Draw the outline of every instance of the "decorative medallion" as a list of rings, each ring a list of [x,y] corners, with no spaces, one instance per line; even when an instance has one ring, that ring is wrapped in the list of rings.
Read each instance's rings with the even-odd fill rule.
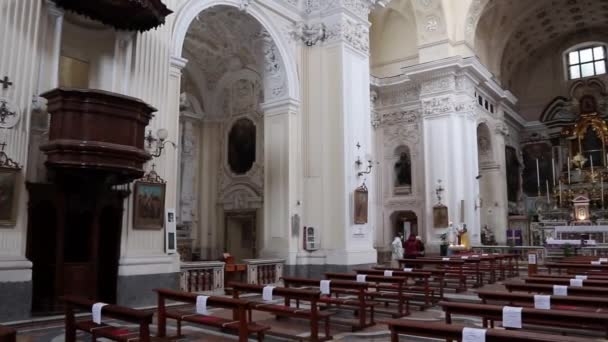
[[[20,115],[20,111],[17,105],[15,104],[7,98],[3,97],[0,97],[0,128],[10,129],[16,125],[19,121]]]

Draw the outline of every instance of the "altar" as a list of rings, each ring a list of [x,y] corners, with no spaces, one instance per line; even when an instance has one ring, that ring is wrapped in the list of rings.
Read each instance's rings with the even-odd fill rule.
[[[608,225],[596,225],[594,226],[558,226],[554,227],[555,237],[556,240],[576,240],[580,244],[581,239],[592,240],[597,243],[601,244],[608,243]]]

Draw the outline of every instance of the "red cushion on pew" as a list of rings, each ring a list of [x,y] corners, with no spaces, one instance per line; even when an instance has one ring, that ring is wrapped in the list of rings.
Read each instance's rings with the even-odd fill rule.
[[[132,332],[126,329],[116,328],[118,329],[106,330],[103,332],[114,336],[119,336],[129,334]]]

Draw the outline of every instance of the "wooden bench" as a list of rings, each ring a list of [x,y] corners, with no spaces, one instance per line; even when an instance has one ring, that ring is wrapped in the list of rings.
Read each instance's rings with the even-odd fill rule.
[[[588,277],[588,280],[601,280],[608,281],[608,274],[604,275],[600,274],[595,274],[595,272],[590,273],[588,272],[584,272],[580,274],[578,274],[574,273],[565,275],[557,274],[551,274],[537,273],[532,276],[535,278],[544,278],[567,279],[572,279],[576,277],[576,275],[583,275]]]
[[[557,326],[585,330],[602,331],[608,338],[608,314],[592,312],[588,312],[564,310],[550,310],[529,308],[523,307],[521,314],[522,324],[530,324],[553,327]],[[502,321],[503,311],[503,306],[499,305],[477,304],[441,301],[438,305],[442,306],[445,313],[445,322],[451,325],[452,319],[452,315],[462,315],[482,318],[483,326],[488,327],[488,320],[494,328],[494,321]]]
[[[375,291],[366,291],[365,295],[369,298],[375,301],[382,301],[387,305],[390,303],[396,303],[397,307],[397,312],[379,309],[375,309],[376,313],[381,313],[390,315],[395,318],[403,317],[410,314],[409,307],[409,302],[412,297],[404,292],[405,286],[407,279],[402,277],[389,277],[373,275],[366,275],[366,281],[368,284],[368,288],[371,287],[375,289]],[[355,281],[358,274],[346,273],[325,272],[325,277],[330,280],[340,280]],[[392,285],[391,291],[386,291],[379,287],[378,284],[385,284]]]
[[[497,279],[496,272],[501,270],[496,264],[496,258],[489,256],[482,256],[478,254],[474,254],[472,255],[458,255],[449,257],[450,260],[456,261],[461,260],[464,262],[463,273],[469,276],[473,276],[475,280],[472,287],[481,287],[484,283],[483,270],[488,277],[488,283],[495,283],[496,279]],[[444,257],[427,257],[423,258],[417,258],[420,260],[436,260],[443,261]],[[504,275],[504,269],[502,269],[502,275]]]
[[[436,272],[431,268],[426,268],[426,266],[432,266],[436,269],[442,272],[445,283],[445,287],[448,287],[449,281],[456,280],[456,286],[454,288],[456,292],[466,291],[467,287],[467,276],[464,267],[464,260],[452,260],[432,259],[398,259],[400,269],[407,267],[417,268],[417,270]]]
[[[462,332],[465,326],[448,324],[437,322],[423,322],[404,319],[405,320],[390,320],[381,322],[387,324],[391,332],[391,342],[399,342],[399,335],[407,335],[445,340],[449,341],[453,340],[458,341],[462,341]],[[523,331],[496,329],[486,329],[485,342],[581,342],[590,341],[586,338],[579,338],[568,336],[563,336]]]
[[[553,285],[547,284],[528,284],[517,282],[505,282],[504,285],[509,292],[518,291],[539,293],[546,294],[552,294],[554,290],[553,289]],[[596,296],[601,297],[608,298],[608,288],[592,287],[586,287],[588,286],[578,287],[568,286],[567,289],[568,295],[582,296],[586,297],[590,297]]]
[[[320,295],[319,303],[330,309],[334,306],[339,309],[345,309],[354,310],[358,317],[358,324],[350,325],[353,331],[364,329],[375,324],[374,316],[376,303],[366,299],[366,293],[368,289],[368,284],[359,282],[351,281],[333,280],[331,282],[329,295]],[[321,279],[316,279],[292,277],[283,277],[282,280],[285,287],[312,288],[319,288]],[[290,298],[286,297],[286,305],[290,305]],[[351,297],[340,298],[340,295],[347,295]],[[299,307],[299,302],[296,298],[296,307]],[[344,323],[337,320],[332,320],[332,322]],[[369,312],[369,322],[367,319],[367,312]]]
[[[10,327],[0,325],[0,342],[16,342],[16,330]]]
[[[576,272],[585,271],[593,271],[591,270],[607,272],[608,270],[608,264],[604,263],[598,265],[594,265],[590,263],[545,263],[544,265],[547,269],[549,274],[551,274],[553,270],[557,270],[559,275],[563,270],[570,271],[578,271]]]
[[[76,342],[76,331],[80,330],[92,335],[92,341],[96,341],[98,337],[106,338],[114,341],[129,342],[148,342],[151,340],[149,327],[152,322],[153,312],[145,312],[122,306],[109,304],[104,306],[101,311],[103,316],[110,317],[118,320],[136,324],[139,326],[139,330],[135,331],[119,326],[112,326],[104,323],[96,324],[92,319],[76,320],[75,315],[75,310],[82,310],[91,312],[93,305],[97,302],[85,298],[74,296],[65,296],[60,298],[65,304],[65,342]]]
[[[528,277],[522,279],[528,284],[542,284],[565,285],[570,285],[570,279],[573,279],[574,277],[567,278],[567,279],[562,278],[542,277]],[[587,280],[582,280],[583,286],[588,287],[586,286],[597,287],[608,287],[608,281],[604,280],[585,279]]]
[[[573,296],[561,296],[551,295],[551,307],[560,310],[577,310],[596,311],[608,309],[608,298]],[[523,293],[518,292],[490,291],[480,290],[476,293],[485,305],[489,302],[496,302],[507,303],[512,306],[530,306],[534,307],[534,294]]]
[[[267,312],[280,316],[304,319],[310,321],[310,341],[324,341],[333,339],[330,333],[330,316],[334,314],[330,312],[319,312],[318,303],[321,295],[320,291],[303,290],[283,287],[275,287],[273,290],[273,296],[285,297],[285,305],[252,301],[249,301],[249,321],[251,321],[251,309]],[[232,282],[230,284],[233,290],[233,298],[238,299],[241,293],[252,293],[263,294],[264,285],[260,285]],[[310,309],[302,309],[298,307],[291,307],[289,300],[294,299],[300,302],[308,302],[310,305]],[[325,338],[319,339],[319,322],[323,320],[325,327]],[[288,335],[282,336],[276,335],[280,337],[294,338]]]
[[[423,309],[431,306],[433,302],[443,299],[443,286],[440,284],[441,290],[436,298],[434,289],[430,287],[430,279],[433,275],[429,272],[416,271],[406,272],[402,270],[387,270],[391,271],[393,276],[409,279],[413,279],[414,283],[412,284],[406,283],[404,286],[404,291],[422,294],[424,303],[421,307]],[[358,274],[374,275],[379,276],[384,276],[385,272],[384,270],[356,269],[354,271]],[[388,290],[395,289],[391,286],[384,286],[380,289]]]
[[[255,334],[258,341],[263,341],[265,331],[270,330],[269,326],[262,325],[247,321],[246,311],[249,303],[246,301],[216,296],[210,296],[207,301],[207,306],[225,308],[233,311],[233,319],[229,319],[208,315],[203,315],[181,310],[167,310],[165,304],[166,300],[176,301],[195,305],[198,294],[167,289],[154,289],[158,296],[158,331],[157,336],[162,337],[166,337],[166,319],[171,318],[177,320],[177,334],[181,337],[181,322],[184,321],[217,328],[226,331],[238,331],[239,342],[247,342],[249,334]]]

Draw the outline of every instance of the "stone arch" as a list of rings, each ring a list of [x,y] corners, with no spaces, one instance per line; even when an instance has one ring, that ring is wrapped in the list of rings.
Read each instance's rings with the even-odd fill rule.
[[[421,235],[421,229],[420,224],[417,213],[411,209],[397,209],[392,212],[389,217],[391,225],[391,230],[389,236],[392,238],[399,233],[403,233],[405,239],[407,239],[410,234]]]
[[[296,58],[291,54],[287,43],[283,39],[279,29],[273,25],[272,21],[264,11],[255,2],[247,6],[247,14],[255,18],[268,33],[272,41],[278,50],[280,62],[283,67],[284,76],[286,79],[286,85],[287,89],[284,98],[290,98],[299,101],[299,85],[297,73]],[[174,57],[181,57],[184,43],[186,35],[193,20],[202,12],[212,7],[222,5],[232,7],[241,8],[243,1],[235,0],[189,0],[177,13],[173,28],[170,53]]]

